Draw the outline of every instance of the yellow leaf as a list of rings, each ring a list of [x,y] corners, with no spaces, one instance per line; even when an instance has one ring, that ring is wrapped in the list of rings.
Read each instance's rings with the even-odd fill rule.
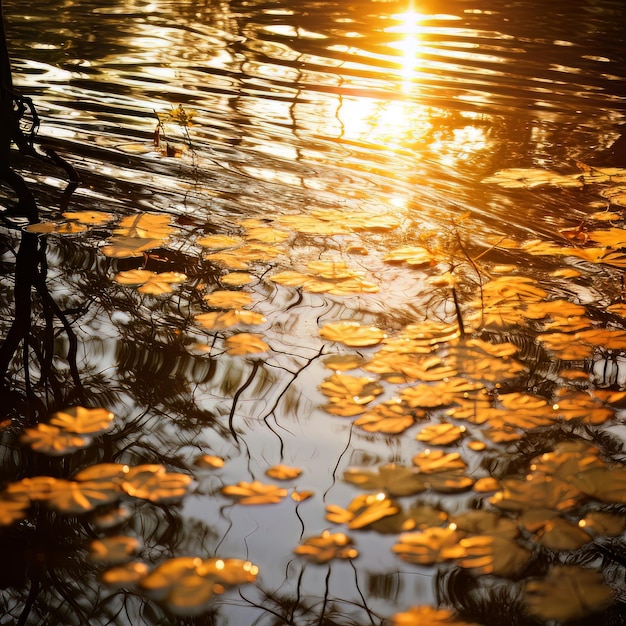
[[[354,548],[352,540],[348,536],[343,533],[331,533],[328,531],[323,531],[321,535],[305,539],[303,543],[295,548],[294,552],[316,563],[325,563],[335,558],[348,559],[352,559],[358,557],[358,551]]]
[[[415,532],[402,534],[392,549],[399,557],[406,561],[422,565],[431,565],[462,557],[466,554],[465,549],[460,546],[459,542],[463,537],[463,533],[458,532],[452,525],[446,528],[434,527]]]
[[[114,215],[113,214],[99,211],[76,211],[74,212],[65,212],[61,215],[68,220],[74,220],[87,225],[101,225],[113,219]]]
[[[461,539],[459,543],[465,553],[457,562],[462,567],[471,569],[480,574],[491,574],[499,576],[508,577],[518,574],[530,560],[531,554],[508,537],[487,535],[481,535]]]
[[[232,272],[225,275],[220,278],[221,284],[232,286],[239,286],[251,283],[254,279],[252,275],[248,273],[244,272]]]
[[[302,469],[295,467],[288,466],[281,464],[271,467],[266,470],[266,475],[277,480],[290,480],[294,479],[298,477],[302,474]]]
[[[263,353],[269,350],[269,346],[262,339],[260,334],[240,333],[228,337],[224,342],[227,348],[227,353],[234,356]]]
[[[168,472],[160,465],[140,465],[130,469],[124,476],[120,484],[124,492],[133,497],[156,502],[166,502],[178,500],[185,495],[192,480],[191,476],[182,473]]]
[[[377,473],[367,470],[362,470],[353,468],[346,470],[343,477],[347,482],[357,485],[361,488],[372,491],[383,492],[391,496],[401,496],[414,495],[425,490],[424,480],[414,468],[401,466],[391,463],[379,467]]]
[[[112,482],[81,481],[79,482],[56,479],[52,485],[46,499],[47,505],[61,513],[70,514],[76,514],[91,511],[97,506],[114,502],[120,498],[121,492],[117,484]]]
[[[291,499],[298,503],[306,500],[310,498],[314,495],[314,491],[305,490],[303,491],[293,491],[291,494]]]
[[[412,462],[418,469],[421,474],[432,474],[434,473],[454,471],[467,469],[467,465],[458,452],[445,452],[442,450],[430,450],[430,449],[419,453],[413,457]]]
[[[422,428],[416,437],[417,440],[436,445],[446,446],[456,442],[464,436],[466,429],[462,426],[457,426],[447,423],[441,423],[428,425]]]
[[[262,324],[267,320],[264,316],[255,312],[243,309],[235,309],[223,312],[212,312],[195,315],[195,320],[208,330],[220,330],[233,327],[237,325],[257,325]]]
[[[58,427],[40,423],[34,428],[26,428],[21,437],[22,442],[30,445],[33,450],[50,455],[61,455],[68,454],[91,444],[91,438],[86,436],[82,436],[69,432],[64,432]]]
[[[322,393],[332,400],[339,401],[345,400],[353,404],[363,405],[373,401],[377,396],[383,392],[383,387],[372,378],[354,376],[336,373],[331,376],[322,382],[319,388]]]
[[[244,241],[243,238],[224,235],[207,235],[196,240],[196,244],[205,247],[215,249],[224,249],[243,245]]]
[[[367,347],[377,345],[386,337],[386,333],[382,330],[374,326],[362,326],[359,322],[345,321],[324,324],[320,329],[320,336],[324,339],[332,341],[337,341],[351,347]]]
[[[392,616],[393,626],[480,626],[477,624],[466,622],[455,616],[455,614],[446,609],[437,609],[427,606],[415,606],[410,608],[405,612],[397,613]]]
[[[89,546],[90,558],[95,561],[111,563],[118,563],[126,561],[135,553],[138,551],[140,544],[139,540],[135,537],[119,535],[117,536],[106,537],[92,541]]]
[[[59,428],[67,432],[80,434],[93,435],[105,432],[113,426],[114,414],[106,409],[102,408],[89,409],[81,406],[76,406],[53,414],[50,419],[50,424]]]
[[[267,504],[277,503],[287,496],[287,490],[273,485],[264,484],[258,481],[254,481],[250,483],[243,481],[236,485],[224,486],[221,491],[225,495],[237,499],[240,504],[248,505]]]
[[[138,237],[128,237],[116,236],[109,239],[109,243],[101,248],[101,250],[105,256],[116,258],[124,258],[141,256],[145,252],[163,244],[163,239],[150,239]]]
[[[238,309],[252,303],[253,299],[252,295],[246,292],[241,291],[219,290],[209,294],[204,297],[205,302],[211,307],[222,309]]]
[[[102,573],[101,577],[102,581],[110,587],[123,589],[127,589],[131,588],[148,574],[148,566],[144,563],[135,561],[107,569]]]
[[[222,457],[206,454],[208,455],[202,455],[196,458],[193,464],[202,469],[218,469],[224,467],[225,461]]]
[[[148,213],[140,213],[124,217],[120,222],[120,227],[113,231],[116,235],[120,235],[125,238],[157,239],[161,240],[165,239],[175,231],[170,225],[170,217],[164,214]]]
[[[426,413],[409,412],[407,408],[397,400],[393,400],[376,405],[377,406],[365,413],[353,423],[368,432],[381,432],[387,434],[398,434],[403,432],[412,426],[415,422],[417,417],[423,417]]]
[[[139,286],[138,292],[154,295],[169,293],[173,290],[170,285],[184,282],[187,278],[186,274],[175,272],[167,272],[157,273],[146,270],[138,269],[119,272],[115,277],[116,282],[127,285]]]
[[[0,526],[6,526],[11,524],[26,517],[26,513],[30,505],[30,499],[20,494],[12,494],[4,492],[0,494]]]

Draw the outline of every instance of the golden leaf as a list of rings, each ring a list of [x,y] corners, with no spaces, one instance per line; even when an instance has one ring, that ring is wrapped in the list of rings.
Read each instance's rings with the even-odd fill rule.
[[[528,581],[525,586],[525,600],[526,608],[530,614],[544,620],[568,621],[584,617],[589,614],[603,609],[610,605],[613,599],[613,591],[605,583],[602,574],[598,571],[577,566],[563,565],[556,565],[551,567],[545,578]]]
[[[51,492],[57,480],[56,478],[45,476],[34,476],[36,477],[20,479],[20,481],[9,483],[5,489],[4,494],[10,498],[21,499],[27,499],[30,501],[39,501],[47,499]]]
[[[121,492],[118,485],[114,482],[88,481],[77,482],[57,479],[51,486],[45,500],[48,506],[61,513],[72,514],[78,514],[93,510],[97,506],[114,502],[120,498]]]
[[[150,213],[141,213],[124,217],[120,222],[120,227],[112,231],[117,235],[127,238],[155,239],[164,240],[176,230],[170,226],[170,217],[164,214]]]
[[[352,559],[358,557],[358,552],[355,548],[351,539],[343,533],[331,533],[326,530],[321,535],[307,538],[303,543],[295,548],[294,552],[316,563],[325,563],[335,558],[348,559]]]
[[[109,529],[119,525],[130,519],[132,513],[130,509],[124,506],[117,506],[113,508],[108,507],[104,510],[100,511],[95,511],[91,518],[91,523],[97,528],[103,530]]]
[[[424,427],[419,431],[416,437],[417,440],[435,445],[447,446],[460,440],[464,435],[466,430],[464,426],[457,426],[447,423],[441,423],[437,424],[431,424]]]
[[[370,491],[381,491],[391,496],[404,496],[417,494],[425,490],[424,480],[414,468],[406,467],[392,463],[378,467],[378,473],[366,470],[349,469],[344,472],[343,478],[348,482]]]
[[[298,477],[302,474],[302,469],[295,467],[288,466],[281,464],[271,467],[265,472],[267,476],[273,478],[277,480],[290,480],[294,479]]]
[[[519,534],[519,526],[515,520],[505,517],[498,513],[492,511],[482,510],[469,510],[464,513],[454,516],[450,519],[456,526],[458,530],[465,532],[471,535],[483,535],[496,536],[511,539],[516,538]]]
[[[392,549],[399,557],[406,561],[422,565],[433,565],[447,560],[461,558],[466,554],[465,549],[460,546],[459,542],[463,538],[463,534],[459,532],[452,526],[444,528],[437,527],[427,528],[421,531],[402,534]]]
[[[115,536],[106,537],[92,541],[89,545],[90,558],[95,561],[111,563],[118,563],[126,561],[135,553],[137,552],[140,546],[139,540],[135,537],[119,535]]]
[[[63,431],[58,427],[40,423],[34,428],[26,428],[21,437],[22,442],[28,444],[35,451],[50,455],[61,455],[68,454],[91,444],[91,438]]]
[[[323,362],[326,367],[332,370],[340,373],[347,370],[357,369],[367,362],[365,358],[355,354],[350,354],[346,355],[332,355],[324,359]]]
[[[449,610],[445,609],[436,609],[429,606],[415,606],[410,608],[405,612],[397,613],[392,616],[393,626],[480,626],[477,624],[466,622],[462,620]]]
[[[466,397],[468,393],[481,390],[485,387],[479,383],[470,382],[464,379],[453,377],[434,385],[420,385],[403,389],[400,394],[401,399],[410,407],[434,408],[448,405],[453,403],[458,399]]]
[[[441,450],[426,450],[413,457],[412,462],[418,469],[421,474],[433,474],[433,473],[454,471],[467,469],[467,465],[461,457],[459,453],[455,452],[448,453]]]
[[[124,258],[141,256],[145,252],[163,244],[163,239],[150,239],[139,237],[130,237],[116,236],[110,238],[107,245],[103,246],[101,250],[105,256],[116,258]]]
[[[321,327],[319,333],[322,338],[332,341],[337,341],[351,347],[365,347],[377,345],[386,337],[386,333],[382,330],[374,326],[362,326],[360,323],[351,321],[339,321],[341,322],[329,323]]]
[[[228,328],[238,325],[258,325],[266,322],[266,318],[262,315],[258,313],[244,309],[233,309],[233,310],[222,312],[212,312],[195,315],[195,320],[208,330],[220,330]]]
[[[224,467],[225,461],[223,458],[218,456],[205,454],[198,457],[194,460],[194,465],[202,469],[218,469]]]
[[[522,570],[530,560],[531,553],[520,546],[507,536],[482,535],[463,538],[458,542],[466,553],[457,561],[461,567],[471,569],[480,574],[491,574],[506,577],[514,576]]]
[[[252,354],[259,354],[265,352],[271,348],[263,340],[261,335],[248,333],[238,333],[227,338],[224,342],[227,349],[227,353],[233,356],[238,356]]]
[[[621,535],[626,529],[626,520],[623,515],[600,511],[590,511],[583,519],[579,521],[579,526],[585,529],[594,535],[617,536]]]
[[[92,225],[92,226],[101,225],[113,219],[114,215],[113,214],[99,211],[89,211],[85,211],[65,212],[61,215],[68,220],[74,220],[80,222],[81,224]]]
[[[332,400],[339,401],[345,400],[353,404],[362,405],[370,402],[383,392],[383,387],[372,378],[352,376],[351,375],[335,373],[320,384],[319,389],[326,396]]]
[[[505,478],[500,481],[502,490],[493,495],[490,502],[497,507],[505,510],[520,511],[535,507],[564,511],[572,508],[580,501],[582,494],[580,490],[575,487],[560,480],[540,475],[531,475],[524,481],[516,478]]]
[[[70,433],[93,435],[105,432],[113,426],[114,414],[106,409],[102,408],[89,409],[81,406],[77,406],[52,414],[50,420],[50,424]]]
[[[30,499],[22,494],[14,494],[3,492],[0,495],[0,526],[6,526],[11,524],[26,517],[26,513],[30,505]]]
[[[403,246],[392,250],[383,256],[383,260],[389,263],[406,263],[412,267],[428,266],[435,265],[437,261],[431,251],[425,248],[418,246]]]
[[[251,240],[271,244],[281,243],[290,237],[290,234],[284,231],[278,230],[274,228],[265,226],[256,226],[247,229],[245,237],[246,240]]]
[[[538,543],[554,551],[567,550],[574,550],[582,546],[592,540],[592,539],[581,527],[559,517],[548,520],[537,530],[535,537]]]
[[[141,580],[148,574],[148,568],[145,563],[136,561],[110,568],[104,571],[101,576],[102,581],[110,587],[124,589],[128,589],[132,587]]]
[[[160,465],[140,465],[130,469],[124,476],[120,484],[124,492],[133,497],[156,502],[166,502],[178,500],[185,495],[192,480],[191,476],[182,473],[168,472]]]
[[[241,291],[219,290],[209,294],[204,297],[205,302],[211,307],[222,309],[238,309],[252,303],[253,299],[252,295],[246,292]]]
[[[220,278],[221,284],[232,286],[239,286],[251,283],[254,279],[252,275],[248,273],[244,272],[232,272],[225,275]]]
[[[353,423],[368,432],[379,432],[387,434],[398,434],[403,432],[412,426],[415,422],[416,418],[423,417],[425,413],[409,412],[407,408],[396,399],[379,404],[365,413]]]
[[[223,487],[221,491],[226,496],[237,499],[240,504],[248,505],[267,504],[277,503],[287,496],[287,490],[273,485],[267,485],[255,480],[249,483],[244,481],[239,482],[237,485],[231,485]]]
[[[543,186],[555,186],[564,188],[575,187],[582,187],[581,177],[579,173],[563,175],[543,169],[537,168],[508,168],[510,169],[501,170],[481,181],[486,184],[496,184],[505,188],[517,188],[532,189]]]
[[[87,229],[84,225],[73,222],[67,223],[45,222],[30,224],[24,227],[25,231],[33,233],[48,234],[52,233],[63,234],[71,234],[85,231]]]
[[[125,475],[130,469],[128,465],[115,463],[102,463],[89,466],[74,475],[74,480],[85,481],[101,481],[108,482],[113,481]]]
[[[154,295],[161,295],[172,291],[171,285],[184,282],[188,277],[183,273],[175,272],[168,272],[156,273],[151,271],[140,269],[119,272],[114,278],[119,284],[138,286],[138,292]]]
[[[334,505],[328,505],[326,508],[326,519],[332,522],[340,524],[347,523],[348,527],[353,530],[360,529],[370,526],[378,522],[384,518],[396,515],[400,510],[394,502],[388,498],[382,492],[377,494],[365,494],[358,496],[352,500],[347,509]]]
[[[314,491],[305,490],[303,491],[293,491],[290,496],[292,500],[299,503],[306,500],[310,498],[314,495]]]

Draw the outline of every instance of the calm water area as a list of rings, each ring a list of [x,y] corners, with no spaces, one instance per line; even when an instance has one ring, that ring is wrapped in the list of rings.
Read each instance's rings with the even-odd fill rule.
[[[535,338],[546,331],[542,314],[515,317],[531,300],[567,302],[597,330],[624,331],[624,318],[609,318],[608,307],[622,302],[624,263],[596,264],[586,257],[520,252],[519,245],[534,239],[558,245],[589,246],[590,214],[613,210],[601,228],[623,228],[624,188],[616,206],[591,185],[492,185],[484,180],[512,167],[574,176],[582,166],[626,167],[626,40],[626,3],[621,0],[297,0],[50,0],[42,2],[3,1],[14,85],[37,108],[39,154],[50,148],[72,166],[82,181],[63,205],[68,173],[52,161],[14,154],[13,166],[35,195],[40,220],[50,228],[25,234],[18,219],[0,223],[0,339],[20,334],[20,344],[1,354],[0,488],[34,475],[68,479],[84,468],[102,463],[153,464],[194,478],[184,497],[157,495],[127,499],[128,516],[106,529],[70,508],[45,509],[41,495],[23,519],[1,526],[0,624],[93,625],[195,624],[223,626],[449,624],[621,624],[626,620],[623,531],[574,544],[536,539],[548,526],[525,521],[516,542],[533,558],[515,571],[456,563],[455,557],[415,561],[394,549],[402,532],[437,525],[431,518],[385,529],[355,522],[354,510],[331,520],[326,506],[347,508],[360,493],[390,493],[404,506],[444,509],[447,524],[468,511],[489,509],[517,521],[523,505],[496,508],[493,491],[471,488],[478,479],[521,478],[536,469],[531,460],[573,439],[600,446],[602,462],[623,475],[623,415],[617,399],[606,422],[584,410],[572,423],[508,425],[517,435],[487,437],[484,419],[467,423],[446,413],[454,401],[407,400],[406,388],[447,383],[455,375],[477,383],[492,404],[502,392],[533,394],[552,406],[558,392],[620,391],[626,383],[625,343],[594,343],[587,353],[549,352]],[[131,558],[152,568],[176,557],[243,559],[258,567],[257,581],[183,591],[165,591],[151,595],[118,578],[108,585],[102,573],[125,558],[95,556],[91,541],[115,535],[136,538]],[[613,599],[570,618],[528,603],[527,581],[543,577],[556,562],[600,571]],[[88,447],[54,456],[28,449],[22,434],[57,411],[79,405],[114,412],[114,426]],[[464,472],[404,494],[383,482],[343,479],[352,467],[376,473],[381,466],[414,467],[433,450],[462,455]],[[591,511],[625,518],[626,478],[611,496],[576,483],[580,499],[536,504],[576,530]],[[297,545],[328,530],[349,535],[360,555],[315,563],[293,552]],[[454,352],[471,334],[493,345],[513,342],[521,368],[471,367],[476,352]],[[405,430],[359,428],[352,423],[368,408],[399,397],[415,421]],[[487,283],[500,275],[527,280],[506,316],[486,317]],[[359,368],[384,345],[393,345],[392,363],[409,353],[391,340],[426,341],[409,366]],[[273,502],[248,505],[223,489],[256,482],[288,490]],[[185,274],[154,296],[120,273],[136,270]],[[385,333],[380,339],[319,335],[325,325],[343,321]],[[450,621],[393,621],[416,605],[452,610]],[[449,442],[418,436],[425,424],[449,424],[461,433]],[[107,218],[73,230],[67,212],[102,212]],[[166,220],[125,231],[124,218],[145,214]],[[301,471],[292,477],[268,478],[267,468],[284,465]],[[16,208],[12,190],[1,184],[0,211]],[[461,328],[453,340],[442,331],[410,326],[425,323]],[[422,257],[389,257],[409,246],[420,246]],[[231,338],[241,332],[253,334],[238,353]],[[509,549],[503,544],[484,558],[496,562]],[[225,460],[222,468],[198,460],[205,455]],[[31,304],[17,304],[25,280]],[[331,355],[362,359],[345,366]],[[239,322],[216,316],[236,309]],[[431,373],[443,363],[449,373]]]

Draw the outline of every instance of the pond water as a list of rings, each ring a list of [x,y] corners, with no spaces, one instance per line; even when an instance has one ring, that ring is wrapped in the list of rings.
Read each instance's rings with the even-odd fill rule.
[[[623,275],[625,184],[626,5],[620,0],[299,1],[67,0],[33,3],[3,1],[14,85],[36,106],[38,159],[14,151],[12,164],[36,198],[38,216],[23,220],[11,185],[1,183],[0,306],[1,443],[0,541],[5,565],[0,576],[0,624],[161,624],[280,625],[625,623],[626,485],[623,444],[626,330]],[[63,191],[74,172],[81,182],[71,196]],[[98,413],[63,411],[77,406],[104,410]]]

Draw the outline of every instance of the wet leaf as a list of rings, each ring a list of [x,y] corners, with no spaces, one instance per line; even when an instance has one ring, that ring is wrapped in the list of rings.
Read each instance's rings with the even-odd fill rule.
[[[410,608],[405,612],[397,613],[392,616],[393,626],[480,626],[477,624],[471,623],[464,621],[455,615],[452,611],[445,609],[438,609],[428,606],[415,606]]]
[[[107,507],[105,510],[95,511],[91,518],[91,522],[97,529],[106,530],[119,525],[127,521],[132,515],[132,513],[130,509],[124,506],[117,506],[113,508]]]
[[[579,521],[579,527],[583,528],[593,535],[618,536],[622,534],[626,528],[626,519],[622,515],[599,511],[592,511],[586,515],[583,519]]]
[[[74,480],[83,481],[97,481],[110,482],[122,477],[131,470],[128,465],[115,463],[103,463],[101,464],[96,464],[85,468],[74,475]]]
[[[11,494],[3,491],[0,495],[0,526],[8,526],[16,521],[24,519],[26,516],[27,511],[30,506],[30,499],[21,494]]]
[[[66,212],[62,213],[63,217],[69,220],[77,221],[82,224],[96,226],[104,224],[114,218],[114,215],[110,213],[98,211],[75,211],[73,212]]]
[[[365,413],[353,423],[368,432],[379,432],[387,434],[400,434],[415,424],[416,420],[425,416],[424,412],[411,411],[397,399],[379,404]]]
[[[322,382],[319,388],[321,392],[331,400],[340,401],[345,400],[351,403],[360,405],[367,404],[372,401],[383,392],[382,386],[372,378],[354,376],[336,373]]]
[[[115,277],[116,282],[126,285],[138,286],[138,291],[142,293],[153,295],[159,295],[173,292],[171,285],[184,282],[187,278],[185,274],[177,272],[166,272],[158,273],[146,270],[138,269],[119,272]]]
[[[77,406],[53,413],[50,419],[50,424],[63,430],[72,433],[84,435],[96,435],[107,431],[113,426],[114,414],[106,409],[102,408],[89,409],[81,406]]]
[[[125,258],[142,256],[144,252],[162,245],[163,239],[149,239],[138,237],[131,237],[115,236],[108,240],[109,243],[101,248],[102,253],[106,256],[114,258]]]
[[[547,521],[536,531],[536,539],[538,543],[554,551],[569,550],[576,550],[593,539],[586,532],[579,527],[560,517],[555,517]]]
[[[582,495],[581,491],[568,483],[549,477],[538,475],[529,475],[527,479],[507,478],[500,480],[502,490],[493,495],[490,501],[493,505],[503,510],[520,511],[535,507],[565,511],[574,507],[579,501]]]
[[[148,574],[148,568],[145,563],[136,561],[113,567],[108,569],[102,573],[101,578],[104,583],[113,588],[126,589],[132,588]]]
[[[261,335],[248,333],[238,333],[227,338],[224,342],[227,349],[227,353],[233,356],[239,356],[251,354],[259,354],[268,351],[270,348],[263,340]]]
[[[442,472],[459,471],[463,471],[468,468],[466,464],[459,453],[455,452],[445,452],[441,450],[426,450],[413,457],[412,462],[418,469],[420,473],[427,474]]]
[[[84,225],[73,222],[68,223],[46,222],[40,222],[38,223],[30,224],[24,227],[25,231],[33,233],[48,234],[54,233],[61,234],[71,234],[85,231],[87,229]]]
[[[321,327],[319,332],[321,337],[330,341],[337,341],[351,347],[365,347],[377,345],[386,337],[386,333],[382,330],[374,326],[362,326],[360,323],[351,321],[339,321],[341,322],[329,323]]]
[[[240,286],[251,283],[255,279],[251,274],[244,272],[232,272],[221,277],[220,280],[223,285],[236,286]]]
[[[211,307],[222,309],[238,309],[252,303],[253,299],[252,295],[246,292],[241,291],[219,290],[209,294],[204,297],[205,302]]]
[[[27,499],[30,501],[39,501],[47,499],[51,492],[57,480],[56,478],[45,476],[36,476],[31,478],[25,478],[15,482],[9,483],[5,489],[3,496],[16,499]]]
[[[255,481],[249,482],[242,481],[235,485],[224,486],[221,491],[225,495],[232,498],[237,499],[240,504],[248,505],[267,504],[279,503],[289,492],[285,489],[272,485],[264,484],[259,481]]]
[[[457,529],[471,535],[483,535],[496,536],[511,539],[516,538],[519,534],[519,526],[515,520],[505,517],[498,513],[492,511],[482,510],[469,510],[461,514],[452,516],[451,521],[456,525]]]
[[[206,454],[198,457],[194,461],[194,465],[202,469],[219,469],[225,466],[225,460],[221,457],[213,455]]]
[[[304,501],[310,498],[314,495],[314,491],[305,490],[303,491],[293,491],[290,496],[292,500],[299,503]]]
[[[368,470],[348,469],[344,474],[343,478],[348,482],[367,490],[380,492],[381,491],[391,496],[405,496],[417,494],[425,490],[424,480],[413,468],[405,467],[393,463],[380,466],[377,473]]]
[[[114,502],[120,498],[121,492],[118,485],[113,482],[80,481],[80,482],[56,479],[50,487],[49,491],[45,498],[47,505],[61,513],[68,514],[78,514],[87,512],[92,510],[97,506]]]
[[[459,543],[465,553],[457,562],[462,567],[471,569],[480,574],[492,574],[498,576],[508,577],[518,575],[530,560],[531,553],[524,549],[507,536],[499,536],[482,535],[462,538]]]
[[[463,557],[466,553],[465,549],[460,546],[459,542],[463,538],[463,534],[451,527],[441,528],[437,526],[419,531],[402,534],[392,549],[402,560],[421,565],[432,565]]]
[[[447,423],[442,423],[438,424],[431,424],[424,427],[419,431],[416,437],[417,440],[434,445],[446,446],[457,442],[464,436],[466,429],[462,426],[457,426]]]
[[[325,358],[323,362],[326,367],[332,370],[340,373],[345,371],[359,368],[367,362],[366,359],[356,354],[351,354],[347,355],[333,355]]]
[[[281,464],[270,467],[266,472],[265,471],[266,475],[277,480],[290,480],[294,479],[298,477],[302,474],[302,469]]]
[[[303,543],[295,548],[294,552],[316,563],[325,563],[335,558],[346,559],[353,559],[358,556],[358,552],[355,548],[351,539],[343,533],[331,533],[326,530],[321,535],[307,538]]]
[[[589,614],[603,609],[610,605],[613,599],[613,592],[606,584],[601,574],[594,570],[576,566],[560,565],[552,566],[545,578],[528,581],[525,586],[525,602],[528,612],[532,615],[541,619],[548,620],[567,621],[584,617]]]
[[[245,239],[270,244],[280,243],[290,238],[291,235],[287,232],[270,227],[262,226],[257,226],[246,229]]]
[[[346,523],[350,529],[355,530],[364,528],[370,526],[383,519],[397,514],[400,510],[394,501],[388,498],[382,493],[376,494],[366,494],[355,497],[346,510],[333,504],[326,507],[326,519],[332,522],[340,524]]]
[[[401,399],[410,407],[435,408],[451,404],[473,392],[479,391],[484,388],[482,384],[471,382],[461,378],[455,378],[453,377],[433,385],[420,385],[403,389],[400,394]]]
[[[118,228],[113,231],[115,235],[120,235],[126,238],[157,239],[162,241],[176,230],[170,226],[170,218],[167,214],[147,213],[139,213],[139,214],[127,216],[122,219]]]
[[[437,264],[437,259],[430,250],[419,246],[403,246],[392,250],[383,256],[383,260],[389,263],[405,263],[412,267],[416,267],[431,266]]]
[[[89,550],[90,558],[94,561],[110,563],[120,563],[128,560],[139,550],[140,544],[139,540],[135,537],[119,535],[119,536],[106,537],[92,541],[89,545]]]
[[[481,181],[486,184],[496,184],[505,188],[517,188],[532,189],[544,186],[553,186],[565,188],[576,187],[582,187],[581,177],[580,173],[562,175],[548,170],[537,168],[512,168],[499,171]]]
[[[91,444],[91,438],[64,431],[57,427],[42,423],[33,428],[26,428],[21,438],[22,443],[28,444],[33,450],[46,454],[55,456],[68,454],[85,447]]]
[[[220,330],[229,328],[239,325],[259,325],[266,322],[266,318],[262,315],[258,313],[244,309],[233,309],[233,310],[222,312],[212,312],[195,315],[195,319],[200,325],[209,330]]]
[[[162,465],[140,465],[130,469],[124,476],[120,484],[124,492],[133,497],[156,502],[165,502],[176,501],[185,495],[192,480],[190,475],[166,471]]]

